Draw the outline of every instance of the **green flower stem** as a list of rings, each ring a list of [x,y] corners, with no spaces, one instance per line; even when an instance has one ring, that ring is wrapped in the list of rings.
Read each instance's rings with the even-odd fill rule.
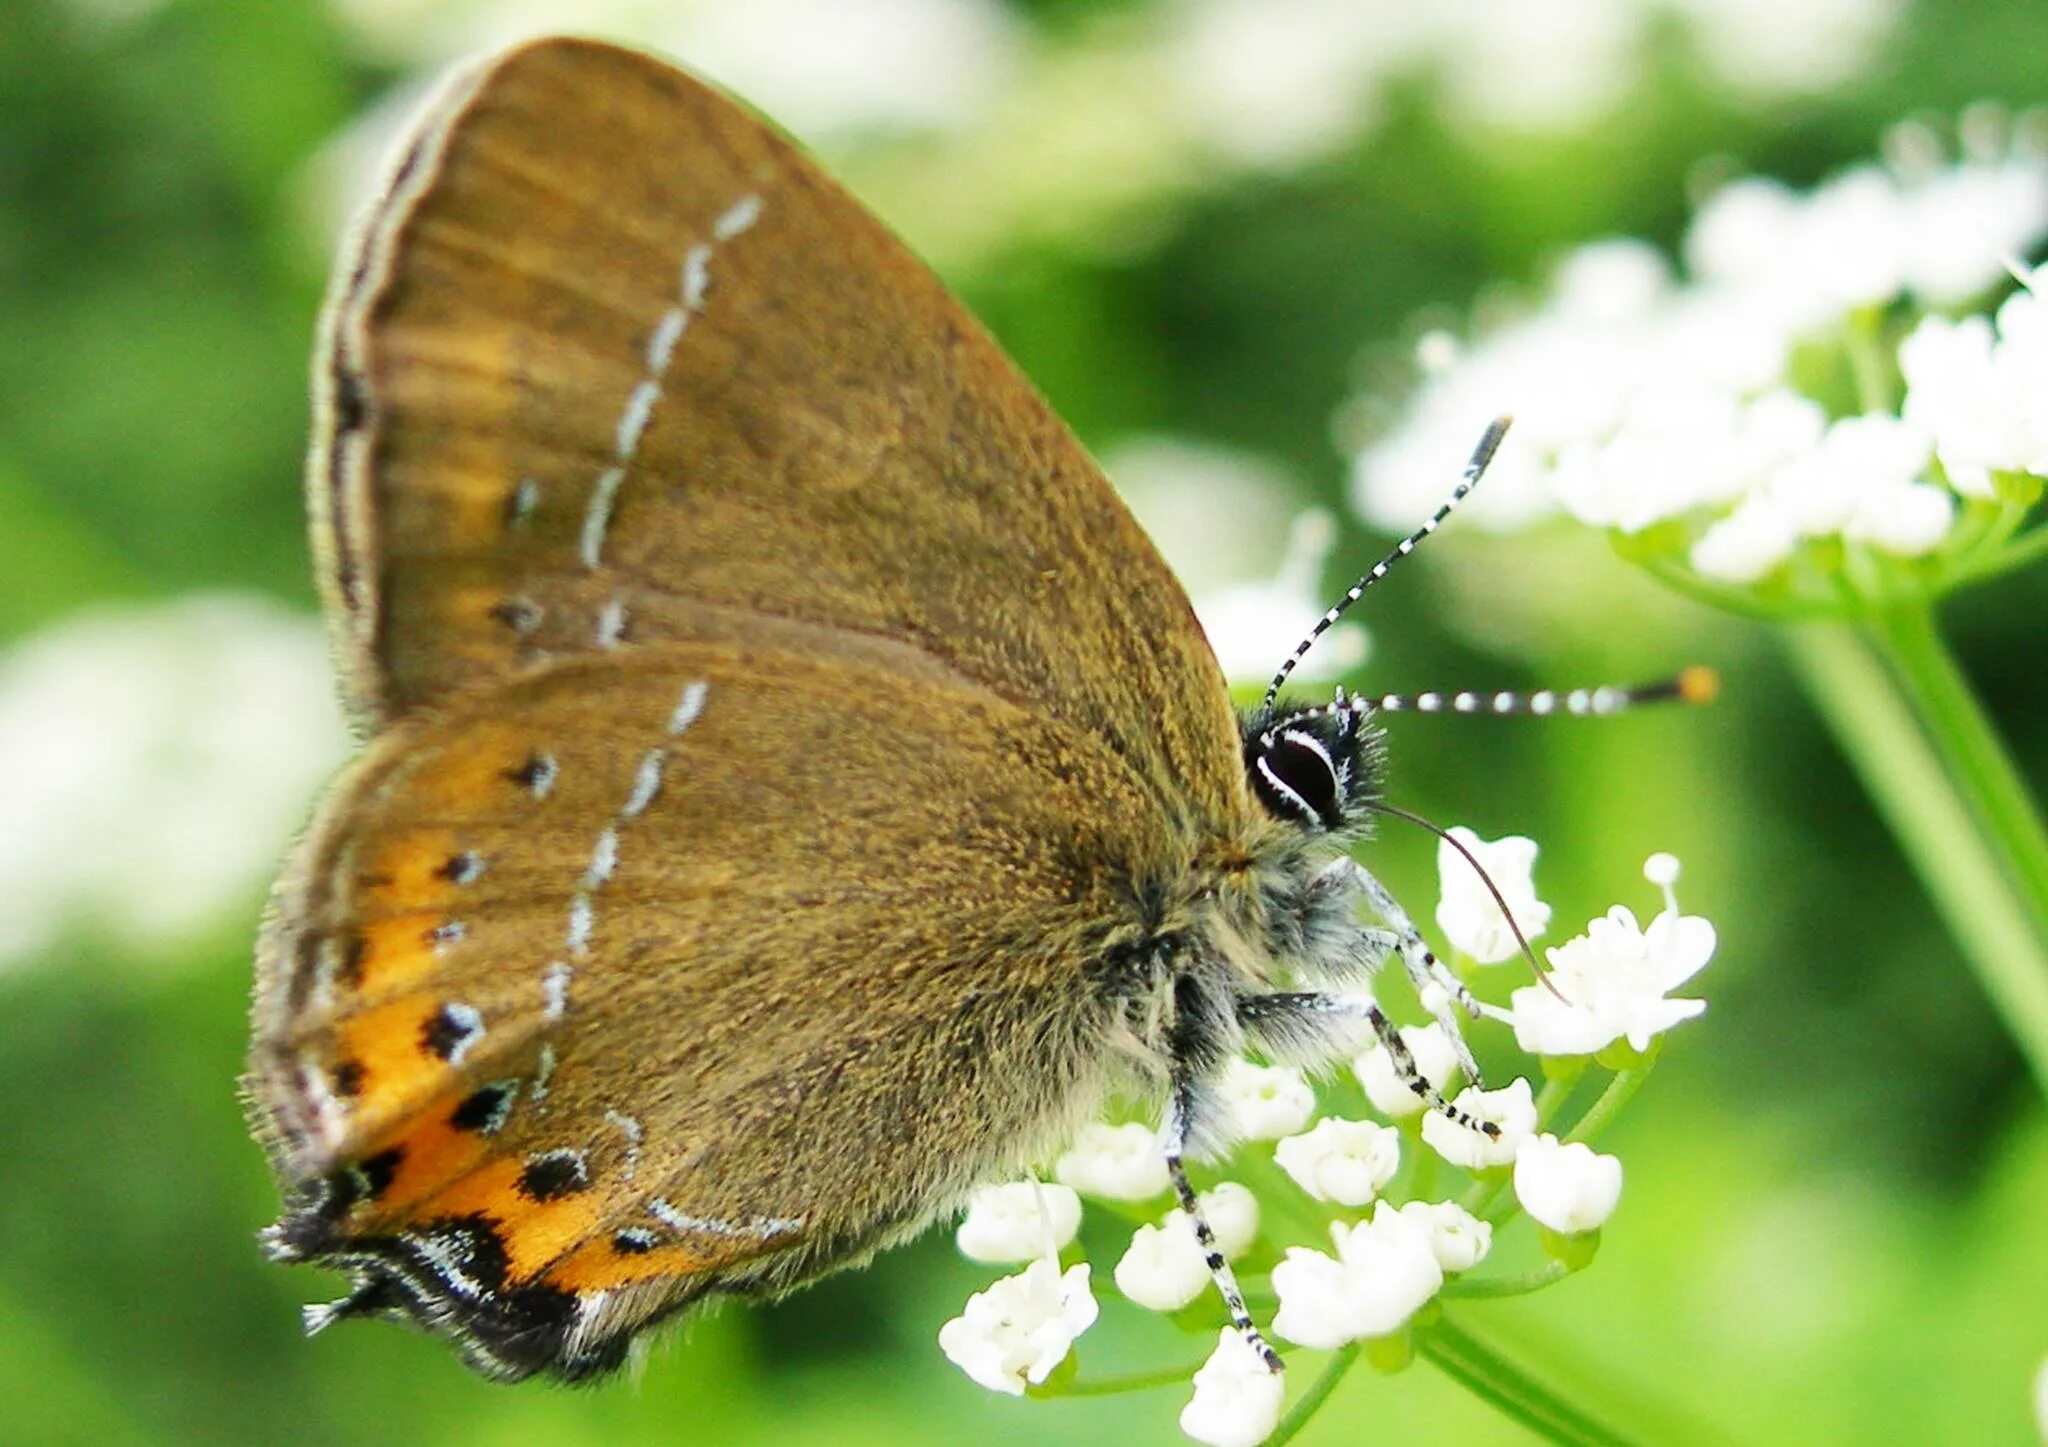
[[[1532,1432],[1548,1440],[1571,1447],[1632,1447],[1634,1440],[1608,1426],[1541,1383],[1464,1328],[1445,1317],[1417,1335],[1420,1353],[1454,1380]]]
[[[2048,523],[2034,528],[2015,540],[2007,540],[1995,549],[1986,549],[1974,552],[1971,560],[1963,563],[1949,580],[1952,587],[1976,582],[2029,566],[2048,556]],[[2014,507],[2008,514],[2023,511]]]
[[[1511,1180],[1510,1168],[1503,1166],[1480,1173],[1457,1204],[1476,1217],[1492,1219],[1489,1209]],[[1575,1071],[1567,1076],[1547,1078],[1534,1100],[1539,1131],[1547,1128],[1576,1085],[1580,1074]],[[1511,1196],[1506,1214],[1511,1216],[1514,1209]]]
[[[1796,672],[1915,871],[2044,1091],[2048,1091],[2048,955],[2043,916],[2030,907],[2033,895],[1999,855],[2024,840],[1997,835],[2004,813],[1988,813],[1976,795],[1996,777],[2018,788],[2012,768],[1943,651],[1937,660],[1910,620],[1898,620],[1899,638],[1885,640],[1898,670],[1890,675],[1856,629],[1844,624],[1816,624],[1782,629]],[[1944,769],[1942,753],[1971,756],[1956,767],[1982,771],[1972,785]],[[1919,702],[1942,754],[1917,724],[1902,690]]]
[[[1563,1262],[1554,1259],[1533,1270],[1510,1277],[1454,1277],[1447,1279],[1441,1293],[1446,1298],[1497,1299],[1529,1294],[1555,1284],[1573,1273],[1572,1268]]]
[[[1565,1137],[1566,1142],[1575,1141],[1591,1144],[1641,1087],[1651,1072],[1654,1063],[1647,1060],[1641,1064],[1616,1072],[1599,1096]]]
[[[1185,1386],[1205,1363],[1199,1361],[1192,1364],[1090,1379],[1081,1379],[1026,1387],[1030,1397],[1047,1399],[1115,1395],[1170,1386]]]
[[[1283,1419],[1272,1435],[1266,1439],[1265,1447],[1281,1447],[1296,1436],[1321,1407],[1362,1354],[1363,1343],[1352,1342],[1339,1349]]]
[[[1921,718],[1922,723],[1981,825],[1987,826],[1993,844],[2028,903],[2038,932],[2048,944],[2048,833],[2028,788],[1925,607],[1893,608],[1880,615],[1876,625],[1886,656]]]

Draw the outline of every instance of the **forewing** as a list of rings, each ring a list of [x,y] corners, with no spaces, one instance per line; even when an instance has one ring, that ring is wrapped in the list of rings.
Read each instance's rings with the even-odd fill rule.
[[[982,330],[900,243],[776,131],[726,97],[652,57],[596,43],[553,39],[516,50],[454,84],[413,138],[330,310],[311,487],[331,598],[350,635],[353,692],[369,717],[386,720],[541,659],[654,639],[734,637],[735,617],[763,616],[912,644],[996,693],[1090,729],[1133,764],[1170,809],[1221,814],[1243,807],[1233,725],[1223,681],[1181,589],[1080,446]]]
[[[920,1225],[978,1178],[1022,1163],[1090,1104],[1114,1005],[1086,969],[1145,928],[1136,898],[1189,863],[1126,763],[1092,734],[1017,705],[904,649],[904,667],[774,647],[676,643],[561,659],[389,729],[338,786],[283,886],[262,949],[251,1092],[289,1203],[271,1238],[276,1255],[353,1269],[357,1290],[329,1314],[389,1313],[451,1335],[485,1371],[579,1375],[615,1364],[634,1328],[703,1292],[789,1286]]]

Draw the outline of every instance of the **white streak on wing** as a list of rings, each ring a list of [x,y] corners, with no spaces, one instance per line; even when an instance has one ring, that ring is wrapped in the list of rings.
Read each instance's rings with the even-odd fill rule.
[[[802,1230],[808,1218],[753,1217],[740,1224],[721,1218],[709,1218],[693,1216],[681,1211],[664,1198],[653,1198],[648,1205],[649,1213],[672,1230],[681,1233],[704,1233],[717,1235],[758,1238],[779,1236]]]
[[[632,819],[644,812],[654,799],[660,787],[665,760],[665,750],[653,749],[645,755],[636,773],[633,789],[621,811],[621,819]]]
[[[661,384],[651,377],[636,385],[618,422],[615,441],[618,459],[622,462],[632,460],[652,416],[653,410],[661,395]]]
[[[447,1059],[450,1066],[459,1066],[466,1055],[476,1043],[483,1039],[486,1032],[482,1013],[475,1007],[465,1003],[449,1003],[442,1007],[443,1014],[464,1033],[455,1044]]]
[[[708,684],[700,680],[687,685],[681,695],[668,723],[668,733],[672,736],[679,735],[691,726],[701,714],[708,691]]]
[[[688,310],[701,311],[710,280],[709,266],[713,249],[704,243],[689,247],[682,264],[681,291],[684,305]]]
[[[302,1057],[298,1073],[301,1091],[311,1105],[315,1122],[325,1141],[331,1143],[340,1139],[346,1132],[347,1105],[333,1090],[324,1067],[309,1054]]]
[[[618,856],[618,835],[615,827],[607,827],[599,835],[584,877],[585,887],[593,889],[609,880],[616,867]]]
[[[480,1281],[466,1270],[472,1260],[467,1246],[457,1246],[446,1240],[428,1235],[407,1238],[410,1246],[439,1275],[453,1292],[469,1299],[477,1299],[484,1295],[484,1289]]]
[[[596,641],[600,647],[610,648],[616,645],[624,635],[627,619],[625,606],[621,600],[614,598],[606,602],[599,614],[596,630]]]
[[[573,974],[573,968],[564,962],[557,962],[550,965],[543,973],[544,1019],[551,1020],[559,1019],[567,1010],[569,985]]]
[[[763,208],[762,198],[757,194],[751,193],[743,197],[713,222],[713,237],[720,242],[729,241],[752,227],[759,218]]]
[[[537,1103],[546,1099],[552,1074],[557,1064],[556,1052],[551,1044],[543,1043],[539,1049],[537,1068],[532,1088],[531,1099]]]
[[[651,376],[658,377],[666,372],[671,363],[675,347],[685,330],[688,318],[688,311],[679,305],[665,313],[649,340],[646,355],[647,369]]]
[[[580,892],[572,900],[570,905],[566,944],[569,953],[579,957],[587,955],[594,921],[594,910],[588,897]]]
[[[626,1140],[622,1173],[624,1179],[631,1180],[637,1165],[644,1133],[639,1120],[614,1109],[608,1109],[604,1117],[607,1123],[619,1131]]]
[[[624,478],[623,468],[613,467],[601,474],[594,485],[584,518],[580,538],[581,558],[585,567],[593,569],[599,566],[606,533],[610,523],[618,490]]]

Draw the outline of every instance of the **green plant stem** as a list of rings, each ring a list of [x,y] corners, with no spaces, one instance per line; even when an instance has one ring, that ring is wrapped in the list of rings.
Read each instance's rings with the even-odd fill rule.
[[[1560,1261],[1552,1260],[1533,1270],[1510,1277],[1454,1277],[1447,1280],[1441,1294],[1447,1298],[1496,1299],[1529,1294],[1557,1283],[1573,1273],[1572,1268]]]
[[[1916,722],[1902,689],[1920,701],[1944,753],[1970,752],[1970,766],[2021,785],[1959,676],[1941,677],[1908,622],[1900,636],[1908,648],[1897,673],[1888,673],[1868,643],[1848,624],[1816,624],[1782,629],[1796,672],[1880,814],[1887,824],[2044,1091],[2048,1088],[2048,928],[2001,854],[2000,817],[1973,806],[1982,802],[1943,767],[1943,758]]]
[[[1641,1087],[1651,1073],[1653,1062],[1647,1062],[1616,1072],[1599,1096],[1565,1137],[1566,1141],[1576,1141],[1591,1144]]]
[[[1031,1396],[1046,1398],[1066,1398],[1113,1395],[1177,1385],[1185,1386],[1205,1363],[1197,1362],[1190,1365],[1128,1373],[1091,1379],[1079,1379],[1056,1386],[1050,1384],[1027,1388]]]
[[[1306,1391],[1296,1402],[1266,1442],[1263,1447],[1281,1447],[1297,1435],[1328,1398],[1362,1354],[1363,1343],[1352,1342],[1339,1349]]]
[[[1510,1362],[1468,1330],[1445,1317],[1417,1335],[1419,1352],[1454,1380],[1535,1434],[1568,1447],[1629,1447],[1633,1440],[1599,1421]]]
[[[1931,739],[2029,905],[2038,935],[2048,944],[2048,835],[2029,789],[1925,608],[1892,608],[1881,615],[1876,626],[1885,653]]]
[[[2006,541],[1995,549],[1981,549],[1973,560],[1963,563],[1949,580],[1951,586],[1962,586],[2029,566],[2048,556],[2048,523],[2035,527],[2014,541]]]

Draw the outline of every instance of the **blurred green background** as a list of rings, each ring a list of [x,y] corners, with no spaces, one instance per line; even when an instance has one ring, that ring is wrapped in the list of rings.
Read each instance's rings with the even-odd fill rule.
[[[580,1391],[485,1386],[430,1340],[372,1325],[302,1341],[295,1309],[334,1284],[263,1264],[252,1240],[275,1198],[236,1101],[252,934],[268,871],[344,746],[327,692],[298,496],[307,352],[334,235],[380,137],[435,63],[523,30],[561,25],[655,43],[740,88],[817,147],[966,295],[1091,446],[1113,460],[1143,438],[1216,449],[1261,491],[1188,565],[1194,592],[1272,573],[1289,517],[1316,502],[1345,518],[1324,588],[1336,589],[1386,542],[1348,517],[1335,415],[1360,386],[1400,375],[1421,328],[1582,240],[1615,233],[1673,242],[1702,164],[1758,170],[1802,185],[1866,157],[1895,120],[2048,100],[2048,13],[2037,0],[1457,4],[1330,0],[768,0],[436,4],[424,0],[6,0],[0,11],[0,646],[0,1373],[0,1442],[607,1443],[1177,1441],[1178,1393],[1024,1404],[982,1393],[940,1357],[934,1333],[992,1273],[957,1259],[943,1232],[771,1309],[729,1309],[666,1337],[638,1379]],[[1656,1441],[2027,1443],[2030,1383],[2048,1339],[2048,1119],[1910,876],[1759,632],[1654,590],[1581,528],[1493,540],[1455,527],[1365,609],[1373,655],[1349,680],[1371,688],[1538,686],[1646,676],[1697,657],[1728,674],[1718,707],[1586,725],[1407,719],[1394,723],[1394,799],[1444,822],[1536,837],[1559,939],[1618,899],[1648,909],[1636,867],[1655,848],[1687,861],[1682,898],[1721,929],[1705,1021],[1680,1031],[1655,1082],[1612,1139],[1630,1183],[1595,1269],[1540,1297],[1469,1308],[1514,1353]],[[2037,571],[1956,600],[1945,620],[2032,779],[2048,781],[2043,623],[2048,580]],[[1302,1440],[1504,1444],[1528,1439],[1426,1366],[1389,1378],[1358,1371]],[[1209,1345],[1117,1305],[1081,1346],[1090,1370],[1190,1361]],[[1428,912],[1435,850],[1405,834],[1374,845],[1374,866]]]

